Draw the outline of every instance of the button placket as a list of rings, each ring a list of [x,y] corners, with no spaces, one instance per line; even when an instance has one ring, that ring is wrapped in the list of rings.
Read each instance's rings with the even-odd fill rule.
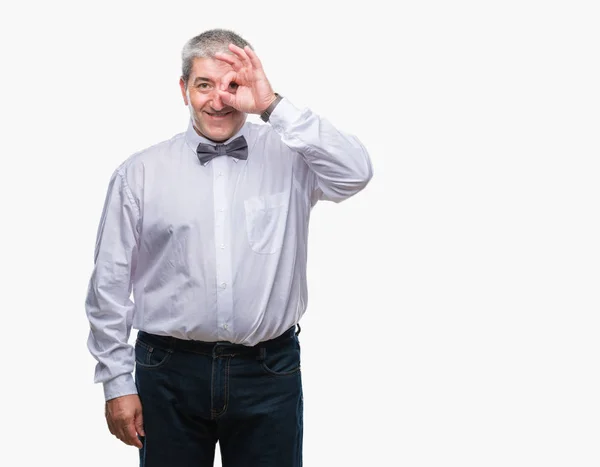
[[[213,179],[215,224],[214,228],[215,268],[217,291],[216,297],[217,303],[217,335],[220,340],[228,340],[231,336],[231,322],[233,302],[231,278],[231,259],[227,241],[229,234],[228,218],[229,214],[228,206],[229,204],[227,183],[228,179],[228,165],[231,161],[229,157],[213,158]]]

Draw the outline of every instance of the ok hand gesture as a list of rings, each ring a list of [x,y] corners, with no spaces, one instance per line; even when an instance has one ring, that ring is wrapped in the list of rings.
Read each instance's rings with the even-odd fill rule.
[[[225,74],[221,80],[218,92],[224,104],[245,113],[260,114],[264,112],[276,97],[265,74],[260,61],[252,49],[248,45],[243,49],[231,43],[228,49],[234,54],[222,53],[215,54],[216,59],[228,63],[233,69]]]

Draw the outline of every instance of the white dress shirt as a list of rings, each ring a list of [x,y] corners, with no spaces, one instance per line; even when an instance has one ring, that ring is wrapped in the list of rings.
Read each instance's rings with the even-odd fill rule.
[[[284,98],[276,107],[267,124],[246,123],[228,142],[243,134],[248,144],[248,160],[240,160],[227,156],[218,156],[202,166],[195,152],[199,142],[216,144],[196,133],[191,122],[186,132],[130,156],[115,171],[111,177],[98,229],[93,268],[85,305],[90,325],[88,348],[97,362],[94,381],[103,383],[106,400],[137,392],[132,374],[135,362],[133,348],[128,342],[132,328],[155,334],[210,342],[227,341],[251,346],[279,335],[299,321],[306,309],[307,299],[306,269],[308,224],[311,209],[318,200],[342,201],[363,189],[372,177],[372,167],[368,153],[356,137],[340,132],[325,119],[306,109],[300,110]]]

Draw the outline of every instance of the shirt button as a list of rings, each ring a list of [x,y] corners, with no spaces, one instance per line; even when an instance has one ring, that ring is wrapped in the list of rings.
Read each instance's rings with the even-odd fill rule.
[[[227,330],[228,329],[228,325],[226,324],[224,324],[223,327],[223,329]]]
[[[221,284],[221,288],[225,289],[227,286],[228,285],[224,282],[222,283]]]
[[[221,249],[225,249],[225,245],[223,244],[221,244],[220,247]]]
[[[224,174],[222,172],[218,172],[218,177],[220,177]]]

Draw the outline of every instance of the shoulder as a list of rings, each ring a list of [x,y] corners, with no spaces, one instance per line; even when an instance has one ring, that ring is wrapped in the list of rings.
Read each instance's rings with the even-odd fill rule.
[[[257,149],[261,152],[267,151],[270,153],[289,154],[293,154],[293,151],[283,142],[281,137],[273,127],[269,124],[256,123],[252,122],[246,123],[248,131],[250,150]]]
[[[258,142],[268,138],[273,130],[270,125],[266,124],[251,122],[246,122],[245,126],[246,126],[248,133],[249,138],[254,141]]]
[[[153,145],[140,150],[130,155],[117,167],[116,171],[124,174],[132,170],[135,170],[146,165],[160,163],[171,155],[175,151],[180,150],[185,143],[185,133],[180,133],[175,135],[171,138],[157,143]]]
[[[175,154],[180,153],[185,144],[185,133],[178,133],[171,138],[140,150],[132,154],[121,162],[116,168],[113,173],[113,178],[117,177],[134,192],[138,192],[144,184],[148,174],[155,173],[160,173],[173,157]]]

